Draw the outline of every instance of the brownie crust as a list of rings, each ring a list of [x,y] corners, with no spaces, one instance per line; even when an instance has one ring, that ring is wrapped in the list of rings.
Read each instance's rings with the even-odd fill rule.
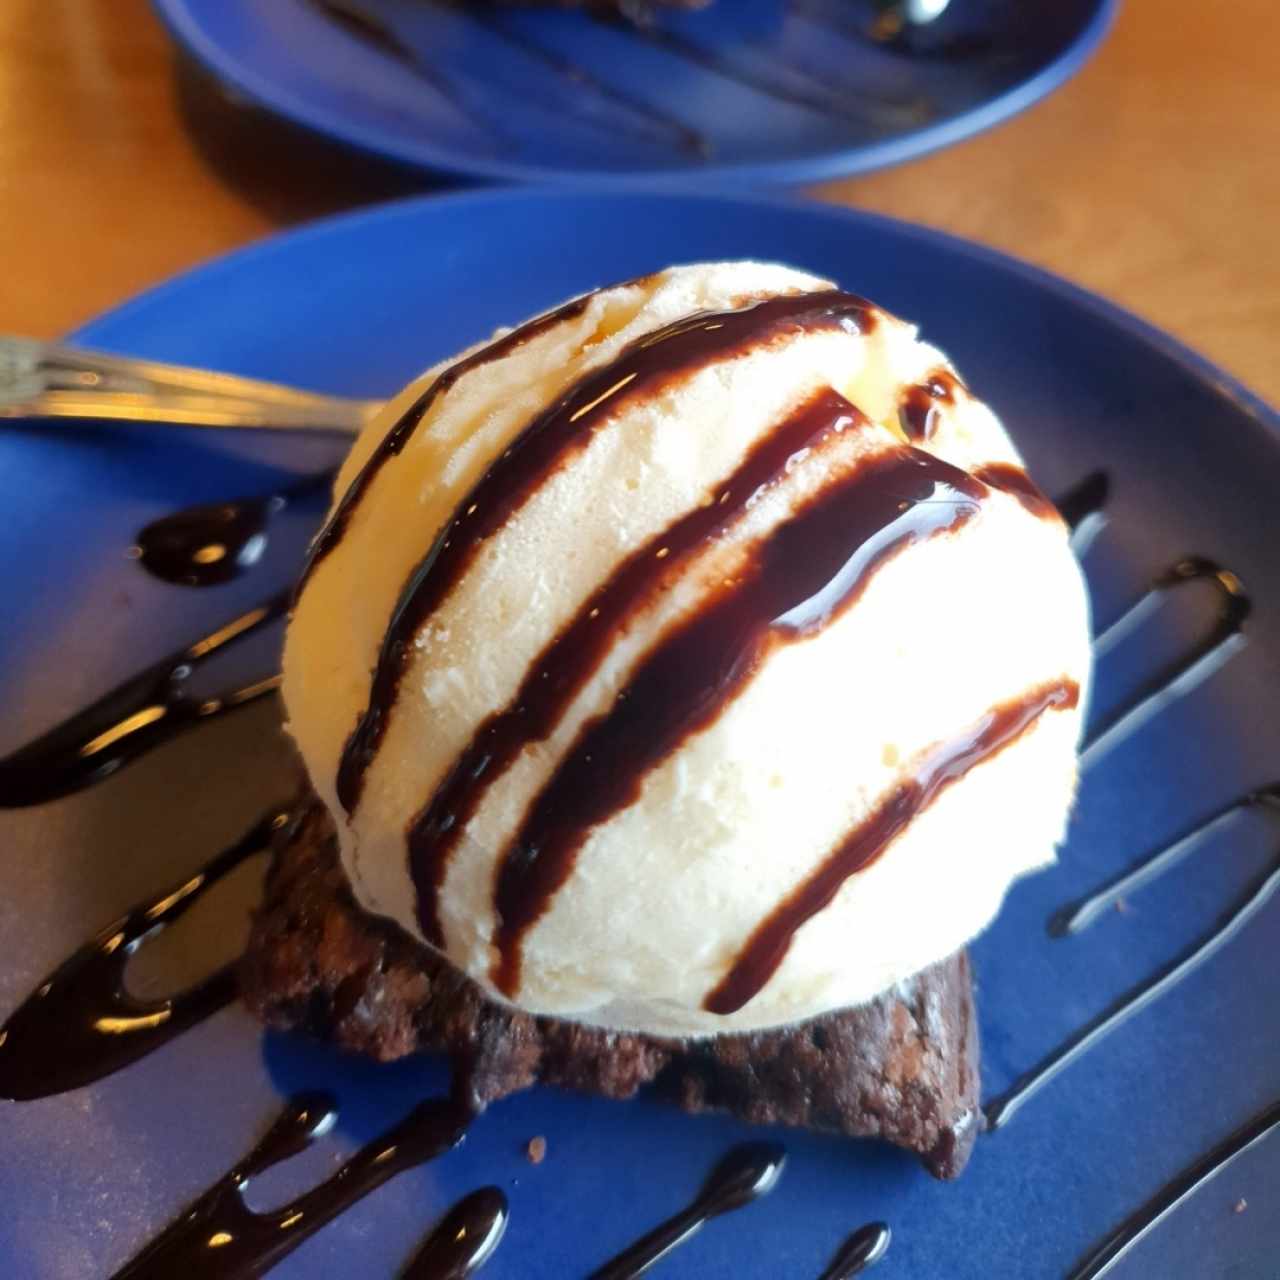
[[[646,1084],[690,1112],[726,1111],[752,1123],[784,1125],[882,1139],[916,1153],[935,1177],[953,1178],[963,1169],[982,1124],[978,1100],[978,1038],[968,957],[961,951],[868,1004],[777,1029],[684,1041],[613,1031],[525,1013],[495,1002],[438,954],[356,904],[339,861],[331,819],[321,805],[311,800],[278,840],[240,974],[245,1003],[270,1028],[302,1030],[383,1061],[422,1051],[450,1054],[478,1108],[540,1082],[627,1100]]]

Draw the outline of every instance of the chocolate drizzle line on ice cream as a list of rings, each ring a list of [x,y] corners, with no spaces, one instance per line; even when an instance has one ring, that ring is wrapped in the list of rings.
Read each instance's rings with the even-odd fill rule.
[[[769,298],[734,310],[696,313],[629,343],[615,359],[585,375],[552,405],[534,417],[481,477],[410,576],[394,609],[373,677],[367,706],[343,750],[337,776],[336,794],[349,815],[358,805],[365,777],[384,735],[418,631],[471,565],[486,539],[502,528],[549,476],[588,445],[594,433],[610,421],[620,406],[640,396],[650,395],[714,362],[735,359],[788,336],[823,329],[865,332],[875,321],[876,310],[862,298],[835,289]],[[317,548],[329,549],[339,535],[350,492],[331,521],[337,532],[317,540]]]
[[[879,858],[893,840],[951,784],[1019,738],[1050,708],[1067,709],[1077,706],[1079,690],[1075,681],[1060,679],[1044,685],[994,709],[961,737],[929,753],[917,767],[915,777],[898,785],[856,829],[755,930],[720,983],[707,997],[703,1007],[717,1015],[737,1012],[761,991],[781,964],[797,930],[832,901],[847,879]]]
[[[950,369],[940,368],[930,373],[925,379],[904,389],[899,400],[899,421],[904,434],[911,443],[928,442],[936,428],[938,419],[937,409],[940,404],[954,404],[957,390],[964,387],[960,380]]]
[[[452,850],[489,786],[530,742],[545,740],[602,661],[631,613],[644,605],[689,556],[738,521],[760,492],[785,477],[791,460],[801,451],[816,448],[851,426],[867,421],[853,405],[831,389],[820,390],[759,442],[734,474],[716,486],[712,501],[694,509],[629,556],[539,655],[508,705],[482,724],[409,829],[410,860],[418,898],[418,917],[425,938],[437,946],[444,945],[438,903]]]
[[[239,865],[268,848],[289,817],[278,810],[265,816],[235,844],[224,850],[186,881],[139,905],[106,928],[52,973],[0,1027],[0,1097],[23,1101],[46,1097],[99,1080],[154,1051],[232,1002],[239,992],[233,962],[178,995],[158,1000],[141,1000],[127,993],[125,967],[138,948],[172,924],[204,894]]]
[[[700,1230],[710,1219],[742,1208],[772,1191],[785,1168],[785,1152],[776,1144],[753,1143],[733,1149],[717,1167],[695,1199],[688,1207],[661,1224],[591,1275],[590,1280],[634,1280]]]
[[[814,635],[853,604],[879,568],[903,548],[938,533],[953,531],[971,519],[987,489],[966,473],[916,449],[894,447],[859,462],[830,483],[753,547],[745,565],[660,643],[637,668],[607,714],[587,724],[527,812],[522,827],[499,858],[494,895],[498,957],[491,976],[496,986],[510,997],[519,990],[522,942],[571,873],[578,849],[594,827],[634,801],[648,772],[691,735],[713,722],[759,668],[771,648]]]
[[[473,1192],[453,1206],[437,1225],[401,1276],[399,1280],[464,1280],[475,1273],[495,1252],[505,1232],[509,1215],[507,1196],[498,1187],[488,1186]]]
[[[250,1280],[263,1274],[346,1209],[396,1175],[442,1155],[460,1143],[473,1115],[458,1103],[442,1099],[423,1102],[401,1122],[365,1146],[324,1182],[285,1205],[260,1214],[249,1209],[242,1196],[251,1178],[299,1154],[330,1127],[337,1114],[332,1099],[323,1094],[305,1094],[294,1098],[259,1144],[148,1247],[114,1276],[114,1280],[170,1280],[179,1275],[215,1275],[225,1280]]]
[[[316,569],[341,540],[351,520],[376,476],[390,459],[400,454],[436,403],[467,374],[481,367],[498,361],[562,323],[583,314],[593,295],[587,294],[529,321],[447,368],[427,387],[391,427],[360,470],[312,543],[297,584],[297,593],[301,592]]]
[[[979,480],[990,487],[1007,493],[1016,498],[1029,513],[1041,519],[1057,521],[1062,519],[1059,509],[1047,498],[1022,467],[1009,463],[997,462],[984,464],[975,469],[972,474]]]

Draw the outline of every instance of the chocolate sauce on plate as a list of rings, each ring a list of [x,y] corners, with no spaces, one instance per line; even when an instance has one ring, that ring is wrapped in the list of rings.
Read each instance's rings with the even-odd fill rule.
[[[195,725],[244,706],[278,689],[280,676],[271,676],[217,697],[197,699],[187,693],[187,683],[194,672],[216,654],[286,613],[291,594],[286,590],[183,649],[158,661],[37,739],[0,760],[0,808],[24,807],[56,799],[103,779],[146,752]]]
[[[473,1192],[453,1207],[433,1230],[402,1276],[400,1280],[463,1280],[476,1273],[495,1252],[504,1235],[509,1217],[507,1196],[498,1188],[490,1186]]]
[[[754,674],[772,648],[812,636],[854,604],[878,569],[904,548],[926,538],[959,528],[973,515],[987,490],[965,473],[922,452],[903,447],[862,459],[754,545],[741,569],[649,653],[604,716],[587,723],[527,812],[524,822],[499,859],[494,898],[499,925],[493,939],[500,955],[492,975],[494,984],[509,997],[519,990],[522,938],[545,912],[572,870],[577,851],[591,829],[634,801],[647,774],[692,734],[714,722]]]
[[[1055,499],[1055,504],[1063,520],[1074,533],[1080,532],[1085,521],[1098,516],[1103,512],[1110,495],[1110,479],[1105,471],[1098,470],[1088,474],[1078,483]]]
[[[336,1114],[332,1099],[322,1094],[305,1094],[293,1099],[265,1137],[241,1162],[197,1200],[175,1223],[114,1276],[112,1280],[172,1280],[179,1276],[194,1280],[249,1280],[265,1273],[343,1211],[396,1175],[442,1155],[462,1141],[472,1113],[450,1100],[423,1102],[407,1118],[362,1148],[326,1181],[280,1208],[257,1214],[246,1206],[242,1195],[251,1178],[300,1153],[331,1126]]]
[[[1063,907],[1050,920],[1048,930],[1052,937],[1064,937],[1080,933],[1100,919],[1122,900],[1130,897],[1180,863],[1214,833],[1232,824],[1240,813],[1255,809],[1263,809],[1280,814],[1280,782],[1252,791],[1222,807],[1170,841],[1126,872],[1083,900]]]
[[[884,1222],[875,1222],[862,1227],[849,1238],[837,1253],[818,1280],[851,1280],[879,1262],[887,1253],[891,1240],[891,1230]]]
[[[220,880],[252,856],[265,850],[288,821],[288,814],[280,810],[266,815],[239,841],[222,852],[194,876],[125,914],[57,968],[0,1028],[0,1097],[17,1101],[42,1098],[94,1082],[153,1052],[233,1001],[239,991],[233,965],[228,965],[179,995],[157,1000],[141,1000],[127,993],[124,979],[127,962],[140,946],[173,923]]]
[[[700,1230],[710,1219],[742,1208],[772,1191],[785,1167],[785,1152],[775,1144],[756,1143],[734,1148],[717,1167],[694,1201],[686,1208],[654,1229],[594,1273],[589,1280],[631,1280],[644,1274]]]
[[[741,357],[793,334],[825,328],[861,332],[874,322],[875,310],[862,298],[833,289],[819,292],[770,298],[738,309],[692,315],[630,342],[615,359],[585,375],[556,401],[535,416],[500,457],[494,460],[409,577],[390,620],[372,682],[368,703],[343,751],[336,783],[338,798],[349,814],[357,807],[366,773],[382,741],[416,637],[423,624],[471,566],[485,541],[518,512],[548,477],[586,448],[594,435],[631,399],[649,396],[715,362]],[[340,535],[346,498],[331,521],[338,534],[322,533],[316,543],[318,555]],[[373,459],[391,455],[386,442]]]
[[[258,563],[268,544],[268,525],[290,502],[325,489],[331,483],[332,473],[313,476],[280,492],[265,496],[238,498],[219,503],[190,506],[148,524],[139,532],[129,554],[149,573],[169,583],[197,587],[214,586],[237,578]]]
[[[1161,968],[1071,1035],[1037,1065],[1016,1080],[1011,1087],[983,1106],[988,1128],[993,1131],[1005,1124],[1029,1101],[1055,1078],[1124,1023],[1182,982],[1242,931],[1280,889],[1280,859],[1279,855],[1271,870],[1233,910],[1223,918],[1219,925],[1195,946]]]
[[[821,391],[761,439],[734,474],[715,488],[711,501],[692,510],[628,557],[533,662],[521,685],[505,708],[486,719],[409,830],[410,861],[418,897],[418,915],[426,939],[439,946],[443,942],[438,905],[450,855],[490,785],[530,742],[545,740],[604,659],[632,613],[652,599],[655,593],[689,558],[736,523],[761,492],[784,478],[794,457],[804,450],[817,448],[866,419],[835,391]]]
[[[1094,639],[1095,660],[1102,656],[1153,613],[1171,590],[1202,582],[1213,586],[1218,598],[1217,614],[1207,634],[1186,653],[1154,673],[1126,703],[1088,731],[1080,756],[1080,766],[1083,770],[1116,744],[1219,670],[1245,641],[1241,631],[1252,610],[1252,602],[1238,575],[1214,562],[1201,557],[1186,557],[1158,576],[1149,591]]]
[[[916,768],[915,776],[899,784],[754,931],[721,981],[705,999],[703,1008],[722,1016],[739,1011],[760,992],[784,960],[796,931],[831,902],[849,877],[869,866],[947,787],[1018,739],[1049,708],[1067,709],[1077,706],[1079,691],[1075,681],[1062,679],[1036,688],[988,713],[982,721],[957,739],[929,753]]]
[[[1249,1149],[1280,1129],[1280,1101],[1278,1099],[1167,1183],[1155,1196],[1120,1224],[1071,1271],[1066,1280],[1100,1280],[1164,1219]]]

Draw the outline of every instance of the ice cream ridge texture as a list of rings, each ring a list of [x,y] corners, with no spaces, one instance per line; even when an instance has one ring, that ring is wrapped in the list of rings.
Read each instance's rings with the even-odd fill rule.
[[[395,398],[358,439],[337,480],[330,519],[314,543],[286,637],[283,689],[290,731],[338,832],[343,867],[359,904],[426,942],[500,1003],[593,1026],[687,1039],[779,1026],[867,1002],[962,947],[991,921],[1012,881],[1052,861],[1073,799],[1090,660],[1087,594],[1061,518],[1030,481],[1002,424],[912,326],[833,284],[783,266],[735,262],[677,267],[575,299],[426,372]]]

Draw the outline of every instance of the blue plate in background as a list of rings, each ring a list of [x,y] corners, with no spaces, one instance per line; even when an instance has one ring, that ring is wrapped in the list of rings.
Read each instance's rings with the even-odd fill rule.
[[[904,42],[882,43],[869,37],[877,11],[872,0],[720,0],[705,12],[666,14],[648,31],[596,21],[582,11],[486,9],[439,0],[340,0],[367,16],[363,26],[338,20],[316,0],[154,0],[176,40],[223,81],[261,106],[342,142],[431,173],[499,181],[598,180],[639,183],[658,175],[689,182],[791,183],[824,179],[898,163],[994,126],[1051,92],[1077,71],[1107,30],[1117,0],[1057,0],[1049,5],[1019,0],[953,0],[942,16]]]
[[[1259,818],[1243,818],[1151,888],[1077,938],[1050,939],[1048,917],[1193,821],[1280,772],[1280,445],[1276,415],[1216,369],[1103,301],[987,250],[881,218],[782,200],[509,191],[414,201],[325,222],[212,263],[101,318],[75,336],[85,343],[361,395],[386,394],[437,357],[573,292],[676,262],[736,255],[783,259],[831,277],[918,321],[1011,426],[1043,485],[1056,494],[1100,466],[1111,475],[1110,521],[1086,559],[1099,619],[1114,617],[1160,571],[1187,552],[1214,557],[1241,575],[1256,602],[1244,650],[1087,771],[1061,865],[1017,886],[995,927],[974,947],[988,1098],[1125,990],[1202,936],[1275,858],[1276,833]],[[1000,1132],[983,1139],[958,1183],[936,1184],[907,1155],[875,1145],[777,1130],[791,1161],[772,1196],[707,1228],[657,1271],[670,1277],[815,1278],[842,1238],[871,1218],[890,1222],[895,1242],[876,1276],[990,1280],[1059,1279],[1089,1246],[1188,1162],[1270,1103],[1280,1091],[1280,975],[1275,960],[1278,901],[1208,964],[1060,1077]],[[76,1279],[110,1273],[238,1158],[295,1090],[328,1087],[342,1104],[338,1129],[295,1164],[254,1184],[253,1203],[280,1202],[444,1084],[440,1063],[363,1064],[301,1039],[267,1035],[234,1007],[115,1077],[50,1100],[0,1106],[0,1236],[12,1275]],[[282,471],[320,466],[325,445],[234,440],[164,429],[21,432],[0,432],[0,573],[10,613],[0,636],[3,753],[150,659],[267,594],[294,574],[312,510],[284,522],[263,564],[236,583],[200,592],[152,581],[124,556],[135,529],[176,506],[278,487]],[[685,1201],[727,1146],[760,1132],[724,1118],[691,1118],[647,1098],[625,1105],[538,1089],[492,1108],[459,1150],[371,1195],[278,1268],[280,1277],[391,1277],[442,1210],[474,1187],[496,1181],[510,1194],[513,1224],[485,1276],[546,1280],[580,1277]],[[0,1010],[11,1010],[61,958],[114,915],[199,865],[292,787],[275,706],[263,704],[160,749],[96,788],[34,810],[2,813]],[[1273,1198],[1280,1171],[1280,1138],[1258,1144],[1141,1245],[1114,1273],[1121,1278],[1275,1280],[1280,1234]],[[1104,715],[1146,672],[1202,635],[1211,602],[1193,593],[1170,603],[1102,665],[1095,713]],[[233,893],[210,904],[155,981],[198,970],[244,922]],[[531,1167],[522,1148],[536,1134],[548,1139],[546,1163]],[[226,661],[271,665],[270,649]]]

